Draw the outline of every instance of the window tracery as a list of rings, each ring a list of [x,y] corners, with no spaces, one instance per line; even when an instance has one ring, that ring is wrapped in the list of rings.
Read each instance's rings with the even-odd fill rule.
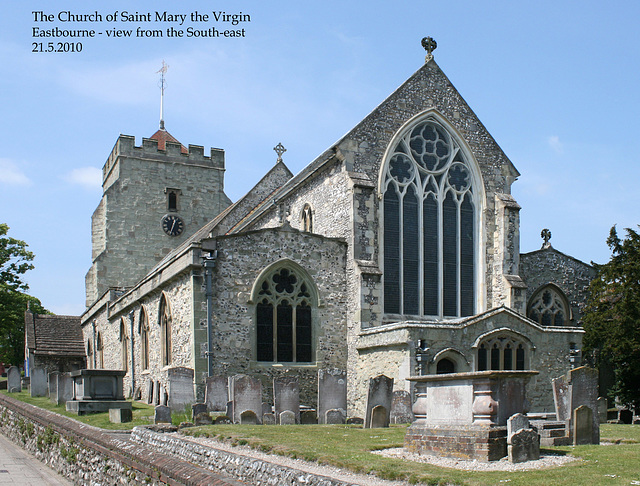
[[[276,269],[269,273],[260,283],[256,308],[256,327],[257,337],[256,341],[257,361],[268,362],[290,362],[307,363],[313,360],[312,297],[310,291],[310,284],[304,280],[298,271],[285,267]]]
[[[527,366],[527,360],[528,348],[527,344],[513,335],[505,334],[501,334],[482,340],[477,349],[477,371],[498,370],[525,370]]]
[[[527,317],[545,326],[562,326],[567,324],[570,319],[570,313],[566,298],[560,289],[550,284],[543,287],[534,293],[528,307]]]
[[[384,304],[386,313],[453,317],[473,315],[475,306],[475,277],[476,213],[478,208],[470,165],[457,142],[444,127],[431,118],[420,122],[408,131],[396,142],[386,167],[384,190]]]

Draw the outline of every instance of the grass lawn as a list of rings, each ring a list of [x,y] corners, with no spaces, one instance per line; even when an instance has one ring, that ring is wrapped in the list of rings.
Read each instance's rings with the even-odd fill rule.
[[[582,459],[561,467],[521,472],[479,472],[463,471],[372,455],[371,450],[402,446],[405,432],[405,426],[392,427],[385,429],[363,429],[353,426],[272,426],[220,425],[200,427],[182,430],[191,435],[206,435],[241,445],[246,444],[263,451],[329,464],[363,473],[373,473],[380,477],[388,479],[400,479],[429,484],[508,485],[621,485],[640,484],[640,425],[616,425],[604,424],[601,429],[602,438],[612,442],[618,441],[619,445],[563,447],[558,447],[544,451],[560,454],[569,454]]]
[[[640,425],[602,424],[601,429],[601,439],[611,445],[596,446],[556,447],[544,451],[559,454],[569,454],[582,459],[561,467],[521,472],[476,472],[456,470],[373,455],[370,451],[387,448],[402,447],[407,426],[394,426],[384,429],[363,429],[357,426],[322,425],[282,426],[218,425],[182,429],[184,434],[214,437],[237,445],[247,445],[266,452],[332,465],[362,473],[372,473],[387,479],[403,479],[415,483],[439,484],[492,485],[510,484],[508,486],[551,485],[640,485]],[[107,412],[80,416],[66,411],[64,406],[56,406],[45,397],[31,398],[26,391],[9,395],[20,400],[104,429],[129,429],[138,425],[151,424],[155,407],[133,401],[133,421],[125,424],[110,424]],[[173,414],[174,425],[186,419],[186,414]]]
[[[24,391],[17,393],[8,393],[3,389],[0,393],[4,393],[13,398],[62,415],[73,418],[83,423],[109,430],[126,430],[141,425],[148,425],[153,423],[154,413],[154,408],[153,406],[134,401],[132,404],[133,414],[133,422],[116,424],[110,423],[108,412],[89,414],[81,416],[71,412],[67,412],[64,405],[56,405],[46,397],[36,397],[32,398],[28,392]]]

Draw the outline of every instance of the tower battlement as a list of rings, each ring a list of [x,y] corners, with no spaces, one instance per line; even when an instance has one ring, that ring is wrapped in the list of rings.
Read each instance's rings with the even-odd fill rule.
[[[224,170],[225,166],[225,154],[223,149],[210,147],[210,155],[205,155],[204,146],[189,144],[187,152],[183,152],[183,147],[179,142],[165,141],[165,150],[158,148],[158,140],[143,137],[141,146],[135,146],[135,137],[128,135],[120,135],[103,167],[103,182],[107,179],[108,175],[119,157],[143,158],[149,160],[174,164],[176,163],[202,166]]]

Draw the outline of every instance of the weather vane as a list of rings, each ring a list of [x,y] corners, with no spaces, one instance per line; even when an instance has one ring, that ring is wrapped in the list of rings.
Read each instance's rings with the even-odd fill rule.
[[[278,154],[278,157],[277,162],[282,162],[282,155],[285,151],[286,153],[286,149],[281,143],[277,143],[279,144],[272,149]]]
[[[427,54],[425,58],[425,63],[428,62],[433,59],[433,55],[432,53],[437,47],[437,42],[431,37],[424,37],[421,42],[422,46],[427,52]]]
[[[164,91],[166,86],[165,75],[169,67],[163,59],[161,69],[156,72],[161,74],[161,79],[159,83],[159,87],[161,88],[160,113],[160,129],[164,131],[163,105]]]

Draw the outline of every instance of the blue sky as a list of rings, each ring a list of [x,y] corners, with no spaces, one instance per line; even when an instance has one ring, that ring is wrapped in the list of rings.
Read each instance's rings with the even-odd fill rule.
[[[439,42],[434,58],[522,174],[512,190],[521,207],[521,251],[533,251],[541,247],[540,230],[550,228],[554,247],[584,261],[606,262],[610,255],[605,241],[611,226],[635,227],[638,223],[640,165],[639,126],[640,3],[635,1],[490,1],[306,2],[224,1],[149,2],[4,1],[0,24],[0,107],[0,220],[10,225],[10,235],[25,240],[36,255],[36,269],[27,274],[30,290],[48,309],[61,314],[80,314],[84,309],[84,275],[91,265],[90,216],[101,198],[100,171],[119,134],[135,135],[137,143],[156,132],[159,115],[158,71],[164,59],[168,65],[165,114],[166,128],[183,143],[226,149],[226,193],[236,201],[276,162],[273,148],[279,141],[288,147],[283,159],[295,174],[369,113],[425,61],[420,39],[428,34]],[[84,40],[82,53],[32,53],[32,28],[92,28],[102,32],[110,24],[35,23],[32,11],[109,14],[113,11],[191,13],[212,10],[250,14],[251,21],[234,27],[210,23],[206,27],[245,28],[245,38],[97,38]],[[138,23],[119,23],[117,29],[137,28]]]

